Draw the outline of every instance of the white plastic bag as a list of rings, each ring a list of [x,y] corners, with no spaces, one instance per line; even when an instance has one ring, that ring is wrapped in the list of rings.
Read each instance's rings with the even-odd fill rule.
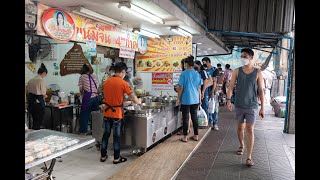
[[[215,99],[214,98],[210,98],[209,100],[208,111],[211,115],[212,114],[215,112]]]
[[[200,105],[197,112],[198,124],[200,126],[208,126],[208,120],[207,115]]]

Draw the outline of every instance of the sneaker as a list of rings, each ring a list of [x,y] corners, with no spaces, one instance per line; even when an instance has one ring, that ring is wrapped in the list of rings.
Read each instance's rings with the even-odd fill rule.
[[[218,132],[219,128],[218,125],[214,125],[212,128],[213,130],[217,130]]]

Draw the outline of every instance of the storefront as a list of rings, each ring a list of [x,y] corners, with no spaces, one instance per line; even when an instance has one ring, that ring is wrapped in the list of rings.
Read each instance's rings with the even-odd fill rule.
[[[145,103],[140,110],[136,109],[124,115],[128,120],[124,130],[129,133],[123,134],[124,144],[142,148],[144,153],[153,145],[177,130],[181,125],[181,119],[178,108],[175,103],[177,94],[174,90],[174,85],[178,83],[181,70],[181,60],[192,54],[192,38],[188,36],[163,36],[155,38],[146,37],[118,27],[105,24],[60,8],[52,8],[44,4],[38,3],[36,34],[26,33],[26,41],[29,45],[25,66],[25,84],[37,74],[37,69],[43,62],[49,71],[45,80],[47,87],[46,111],[42,129],[52,129],[44,131],[48,135],[54,131],[61,131],[72,136],[64,137],[74,142],[77,136],[71,135],[77,133],[77,121],[79,117],[80,100],[78,84],[82,65],[87,63],[98,78],[100,84],[102,84],[107,69],[113,64],[121,61],[126,63],[129,68],[128,73],[132,74],[129,83],[133,84],[134,91]],[[102,113],[94,112],[91,127],[93,138],[84,138],[77,142],[83,142],[80,147],[92,142],[94,137],[97,141],[102,136],[98,134],[104,131],[101,127]],[[26,169],[50,159],[43,159],[39,154],[39,158],[28,159]],[[134,83],[136,77],[141,78],[142,82],[138,85]],[[28,136],[28,144],[38,140]],[[28,127],[32,124],[31,118],[29,118]],[[64,136],[58,133],[52,136]],[[141,138],[142,133],[146,133],[145,137]],[[42,157],[48,157],[48,153]],[[41,134],[42,139],[46,137]],[[51,155],[51,159],[56,159]]]

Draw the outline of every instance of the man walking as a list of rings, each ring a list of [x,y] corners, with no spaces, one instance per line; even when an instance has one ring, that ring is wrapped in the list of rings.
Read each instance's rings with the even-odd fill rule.
[[[246,141],[247,155],[246,166],[253,166],[254,164],[252,160],[252,153],[254,142],[254,124],[258,115],[258,113],[262,119],[264,116],[264,102],[263,83],[262,72],[253,66],[253,60],[254,52],[250,49],[246,48],[241,50],[241,59],[243,66],[236,69],[233,72],[227,94],[227,104],[229,111],[232,111],[232,106],[231,102],[230,102],[233,90],[235,86],[235,82],[237,81],[236,88],[235,101],[234,105],[235,107],[236,119],[239,123],[237,129],[238,137],[240,144],[237,154],[242,155],[244,151],[244,130],[246,127]],[[261,100],[261,107],[260,111],[258,111],[258,93]]]
[[[206,91],[209,91],[204,94],[204,98],[203,101],[209,102],[209,98],[217,103],[216,93],[215,91],[217,83],[218,69],[214,67],[211,65],[211,61],[208,57],[204,57],[202,60],[203,64],[203,67],[205,67],[207,72],[209,76],[211,76],[213,81],[213,85],[209,86]],[[218,112],[216,108],[215,111],[213,114],[209,113],[209,116],[208,121],[209,127],[211,126],[213,130],[219,130],[218,125]],[[210,103],[206,103],[204,104],[208,104]]]

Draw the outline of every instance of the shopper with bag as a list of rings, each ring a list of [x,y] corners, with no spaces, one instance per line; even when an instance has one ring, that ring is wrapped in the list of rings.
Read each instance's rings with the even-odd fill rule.
[[[178,84],[179,85],[178,92],[177,105],[181,105],[182,114],[183,120],[183,136],[184,137],[179,140],[183,142],[188,142],[188,127],[189,113],[190,113],[194,131],[194,136],[191,137],[192,140],[198,141],[198,123],[197,112],[199,105],[201,101],[201,90],[202,80],[198,72],[195,71],[193,66],[194,66],[193,56],[188,56],[185,60],[184,66],[186,70],[181,73],[180,78]]]
[[[207,87],[211,86],[212,84],[212,79],[213,78],[209,79],[208,73],[207,73],[202,65],[201,61],[195,61],[194,69],[200,74],[201,78],[203,81],[203,85],[201,87],[201,99],[202,103],[201,104],[201,108],[205,111],[206,115],[207,122],[205,126],[209,126],[208,125],[208,118],[209,114],[208,109],[208,105],[209,101],[205,100],[204,101],[204,97],[209,97],[208,91],[206,91]],[[200,126],[204,126],[205,125],[198,125]],[[199,116],[198,117],[199,119]]]

